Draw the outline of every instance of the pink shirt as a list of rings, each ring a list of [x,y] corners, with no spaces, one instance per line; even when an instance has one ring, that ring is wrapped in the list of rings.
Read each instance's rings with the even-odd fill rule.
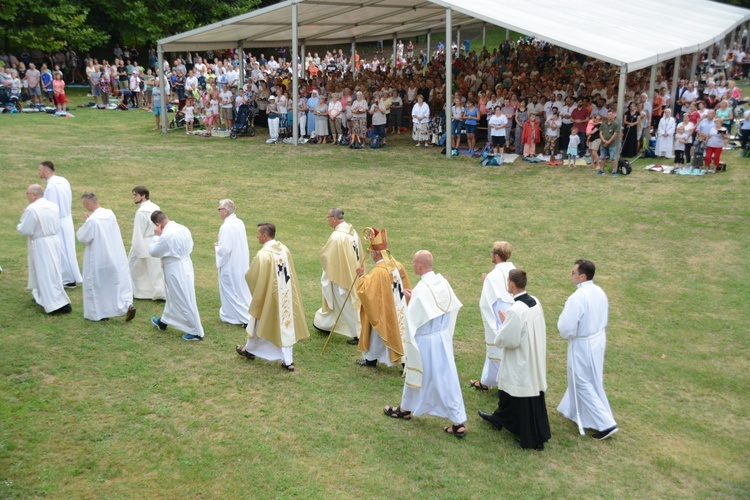
[[[64,93],[65,83],[62,79],[57,79],[53,80],[53,89],[55,94],[60,94]]]

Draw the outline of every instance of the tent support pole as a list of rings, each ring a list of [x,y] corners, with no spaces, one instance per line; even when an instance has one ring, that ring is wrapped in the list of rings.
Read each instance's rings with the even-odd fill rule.
[[[352,38],[351,45],[351,66],[350,66],[353,79],[356,80],[357,76],[356,57],[356,43],[354,38]]]
[[[449,7],[446,11],[446,19],[445,34],[446,38],[445,63],[445,69],[446,73],[445,78],[446,83],[445,92],[445,127],[446,139],[445,146],[446,156],[449,160],[452,157],[450,145],[451,110],[452,94],[452,52],[451,48],[452,44],[452,12]]]
[[[485,21],[482,26],[482,44],[483,50],[486,46],[486,29],[487,25]]]
[[[303,78],[306,77],[306,69],[305,64],[306,64],[305,60],[307,52],[306,49],[306,44],[304,40],[301,43],[301,56],[302,70],[302,74]]]
[[[396,33],[393,34],[393,39],[392,44],[393,42],[392,53],[391,66],[395,71],[396,63],[396,52],[397,40]]]
[[[505,39],[506,41],[509,40],[510,34],[508,27],[507,29],[506,27],[505,34]]]
[[[166,134],[168,130],[167,111],[167,102],[168,96],[165,95],[165,86],[164,63],[164,56],[163,45],[159,44],[157,48],[159,84],[161,100],[160,103],[160,117],[162,133]]]
[[[616,119],[622,128],[624,124],[624,107],[625,93],[627,81],[627,66],[623,64],[620,68],[619,82],[617,100]],[[617,155],[615,159],[613,159],[613,167],[616,172],[617,166],[617,161],[619,161],[619,156],[622,146],[622,135],[618,132],[616,143],[616,147]]]
[[[458,54],[460,57],[461,51],[461,47],[462,43],[461,38],[461,26],[457,27],[456,44],[458,48]]]
[[[657,64],[651,65],[650,75],[648,95],[648,101],[653,103],[653,101],[655,90],[656,75],[657,69]]]
[[[245,68],[244,51],[243,42],[239,42],[237,46],[238,60],[238,79],[239,83],[237,91],[241,90],[245,83]]]
[[[689,76],[688,80],[692,81],[695,77],[697,68],[698,54],[698,52],[696,52],[692,54],[691,63],[691,67]]]
[[[427,35],[427,44],[426,51],[428,59],[428,62],[431,58],[431,47],[430,49],[431,43],[431,30],[428,30]]]
[[[672,106],[675,114],[677,113],[677,103],[676,105],[678,88],[679,70],[681,56],[676,56],[674,60],[674,66],[672,78],[672,83],[670,93],[671,96],[670,101],[670,106]]]
[[[298,115],[299,85],[298,58],[299,58],[298,37],[298,4],[293,2],[292,7],[292,87],[293,131],[293,142],[294,146],[298,146],[299,142],[299,119]]]

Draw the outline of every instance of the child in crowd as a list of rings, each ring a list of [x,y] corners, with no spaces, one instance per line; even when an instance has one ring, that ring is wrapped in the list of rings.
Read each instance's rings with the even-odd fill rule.
[[[569,138],[569,143],[567,148],[568,162],[568,167],[574,167],[578,152],[578,147],[580,144],[580,138],[578,135],[578,130],[576,126],[571,129],[571,134]]]
[[[523,151],[524,157],[530,157],[536,155],[536,144],[541,141],[540,127],[535,114],[530,114],[528,119],[524,124],[522,134],[522,140],[524,145],[524,149]]]
[[[451,109],[451,149],[457,151],[460,145],[461,139],[461,131],[463,127],[463,121],[462,119],[464,115],[465,109],[462,105],[461,96],[457,94],[454,99],[454,103]]]
[[[195,104],[195,100],[192,95],[187,98],[186,103],[182,110],[184,114],[186,135],[190,135],[193,130],[194,116]]]
[[[561,120],[558,112],[554,112],[550,118],[546,121],[545,141],[543,155],[551,155],[551,160],[553,160],[557,150],[557,143],[559,136],[559,131],[561,124]]]
[[[57,71],[54,75],[53,83],[54,100],[56,107],[58,111],[67,111],[65,88],[65,83],[62,77],[62,73]]]
[[[688,136],[689,135],[685,133],[685,129],[683,125],[678,125],[675,136],[674,157],[674,171],[676,171],[684,166],[684,160],[685,144],[689,141]]]
[[[211,137],[212,135],[212,130],[214,122],[215,115],[212,107],[208,106],[205,110],[205,114],[203,122],[204,123],[204,127],[206,131],[206,136]]]

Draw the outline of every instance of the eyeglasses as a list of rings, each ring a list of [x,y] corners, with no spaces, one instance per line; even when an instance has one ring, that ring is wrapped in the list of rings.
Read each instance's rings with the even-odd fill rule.
[[[571,275],[580,275],[581,273],[575,271],[571,271]]]

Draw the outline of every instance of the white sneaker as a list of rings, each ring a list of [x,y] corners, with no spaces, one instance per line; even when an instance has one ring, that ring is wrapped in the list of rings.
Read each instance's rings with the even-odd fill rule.
[[[420,147],[421,145],[422,144],[418,142],[416,145],[416,147]]]

